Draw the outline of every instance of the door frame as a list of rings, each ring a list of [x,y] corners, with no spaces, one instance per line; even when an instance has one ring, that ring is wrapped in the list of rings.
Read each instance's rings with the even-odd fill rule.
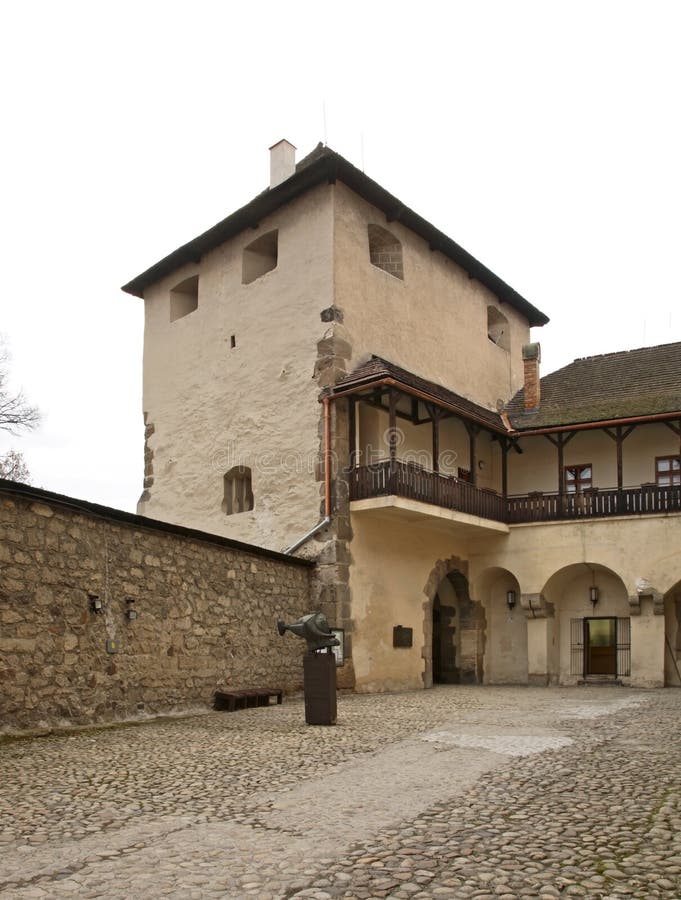
[[[583,619],[583,629],[584,660],[583,667],[584,677],[596,674],[602,674],[616,678],[618,675],[618,616],[585,616]],[[614,662],[614,672],[610,673],[594,673],[589,671],[590,653],[589,628],[588,623],[593,620],[608,620],[614,623],[614,640],[612,647]]]

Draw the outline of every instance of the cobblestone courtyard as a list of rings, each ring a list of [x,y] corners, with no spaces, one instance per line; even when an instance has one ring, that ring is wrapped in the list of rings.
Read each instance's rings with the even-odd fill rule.
[[[0,895],[4,898],[233,898],[434,898],[681,897],[681,691],[636,692],[621,688],[547,689],[444,687],[421,693],[340,697],[337,728],[306,727],[301,700],[278,707],[150,722],[136,726],[0,742]]]

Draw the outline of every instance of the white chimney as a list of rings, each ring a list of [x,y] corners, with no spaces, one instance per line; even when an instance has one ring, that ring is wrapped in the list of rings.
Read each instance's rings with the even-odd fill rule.
[[[295,159],[296,147],[286,140],[282,139],[270,147],[270,188],[275,187],[295,173]]]

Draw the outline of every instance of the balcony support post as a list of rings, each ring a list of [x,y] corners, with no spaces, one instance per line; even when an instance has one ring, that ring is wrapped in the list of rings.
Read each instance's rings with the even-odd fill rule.
[[[608,436],[616,442],[617,466],[617,506],[618,510],[622,510],[623,470],[623,442],[633,431],[636,427],[636,424],[629,426],[625,431],[621,425],[617,425],[614,434],[609,427],[604,427],[603,430]]]
[[[424,406],[431,420],[432,430],[432,468],[435,473],[439,473],[439,427],[440,421],[443,417],[443,412],[432,404],[428,403]]]
[[[389,478],[391,494],[395,492],[395,483],[397,468],[396,464],[397,444],[396,411],[397,394],[395,390],[389,389],[389,455],[390,461]]]
[[[509,443],[506,438],[502,437],[500,440],[502,473],[502,495],[505,508],[508,494],[508,457]]]
[[[469,437],[469,456],[470,478],[470,483],[475,487],[477,483],[477,471],[476,448],[476,441],[480,428],[474,423],[463,420]]]
[[[352,471],[357,465],[357,445],[356,422],[356,411],[357,401],[354,395],[348,398],[348,415],[349,437],[349,466]]]
[[[557,449],[558,477],[558,518],[562,518],[564,510],[564,448],[575,435],[576,432],[565,433],[561,432],[555,435],[547,434],[545,436]]]

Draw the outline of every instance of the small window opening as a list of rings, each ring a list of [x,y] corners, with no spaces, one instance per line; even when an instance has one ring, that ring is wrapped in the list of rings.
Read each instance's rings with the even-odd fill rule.
[[[224,475],[224,496],[222,508],[226,515],[230,515],[252,510],[254,506],[254,500],[252,490],[251,468],[243,466],[235,466]]]
[[[172,322],[189,314],[197,309],[198,305],[198,290],[199,276],[195,275],[186,279],[170,291],[170,321]]]
[[[510,351],[509,323],[505,316],[494,306],[487,306],[487,328],[489,340],[506,351]]]
[[[230,340],[230,346],[232,349],[236,348],[236,339],[235,335],[231,335]]]
[[[377,225],[369,224],[368,230],[370,263],[399,279],[404,281],[402,250],[401,242],[387,230]]]
[[[274,230],[258,238],[246,247],[243,252],[242,279],[242,284],[249,284],[266,273],[276,268],[278,260],[278,231]]]

